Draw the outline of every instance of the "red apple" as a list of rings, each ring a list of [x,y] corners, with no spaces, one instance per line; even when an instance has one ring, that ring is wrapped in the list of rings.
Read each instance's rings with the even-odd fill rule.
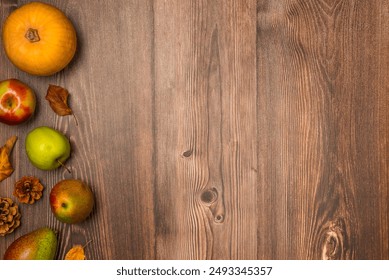
[[[28,86],[22,82],[16,79],[9,79],[0,82],[0,122],[10,125],[16,125],[26,121],[31,117],[35,110],[36,104],[36,98],[34,93],[32,89]]]
[[[94,204],[94,196],[89,186],[80,180],[72,179],[66,179],[57,183],[52,189],[50,193],[50,199],[49,197],[52,212],[57,219],[62,222],[71,224],[78,223],[83,221],[89,216],[92,211]]]

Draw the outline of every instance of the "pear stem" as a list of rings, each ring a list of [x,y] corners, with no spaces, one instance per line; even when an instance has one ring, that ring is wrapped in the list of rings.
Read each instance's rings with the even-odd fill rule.
[[[75,114],[73,113],[71,114],[73,115],[76,125],[77,127],[78,125],[78,120]]]
[[[70,173],[71,173],[71,172],[70,168],[69,168],[59,160],[56,161],[63,167]]]

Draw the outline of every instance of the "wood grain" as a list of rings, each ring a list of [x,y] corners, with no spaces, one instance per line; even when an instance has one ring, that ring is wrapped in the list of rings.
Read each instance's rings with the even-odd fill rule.
[[[16,170],[11,177],[0,183],[0,196],[12,197],[14,181],[25,175],[37,175],[46,187],[43,199],[34,205],[21,205],[22,225],[15,232],[0,239],[0,256],[16,237],[42,226],[49,226],[58,231],[59,241],[58,260],[74,245],[90,242],[86,249],[87,259],[389,259],[388,101],[389,51],[389,5],[386,1],[328,0],[246,0],[242,1],[204,0],[119,0],[75,1],[46,0],[65,12],[75,25],[79,41],[77,55],[65,70],[51,77],[34,77],[17,70],[0,49],[0,79],[17,78],[31,85],[38,95],[38,109],[33,119],[19,126],[0,125],[0,144],[13,134],[20,137],[11,157]],[[24,139],[29,130],[41,125],[49,125],[62,131],[71,139],[72,155],[68,163],[72,169],[72,175],[61,169],[48,172],[38,170],[29,163],[24,151]],[[51,188],[57,181],[70,177],[82,179],[90,185],[96,195],[96,206],[90,218],[77,225],[62,224],[51,214],[48,198]],[[43,98],[50,83],[66,87],[71,94],[70,105],[80,121],[77,127],[72,117],[57,117]],[[17,7],[30,1],[0,0],[0,24]]]
[[[164,213],[164,217],[174,216],[173,224],[167,223],[169,235],[164,232],[158,244],[161,248],[160,257],[169,252],[169,257],[190,259],[231,258],[256,258],[256,155],[256,139],[251,137],[256,130],[255,122],[256,116],[256,63],[255,59],[256,45],[255,28],[256,24],[255,1],[249,1],[244,5],[238,5],[234,2],[216,1],[170,1],[168,5],[159,3],[154,9],[163,17],[156,17],[155,44],[158,48],[155,53],[156,69],[156,104],[161,104],[162,108],[156,107],[157,123],[157,211]],[[165,59],[160,58],[164,57],[175,66],[166,71]],[[167,208],[166,193],[175,198]],[[171,30],[168,41],[162,30]],[[167,132],[167,135],[158,133],[158,131]],[[181,104],[176,107],[169,104]],[[167,106],[172,110],[166,111]],[[166,213],[166,207],[170,212]]]
[[[384,1],[378,1],[371,5],[363,1],[258,1],[258,78],[259,112],[263,112],[263,118],[258,118],[259,164],[262,176],[260,201],[260,224],[271,222],[272,226],[259,233],[258,251],[260,258],[325,259],[361,259],[388,258],[388,164],[388,137],[387,84],[386,80],[388,56],[387,41],[388,22],[386,18],[387,6]]]

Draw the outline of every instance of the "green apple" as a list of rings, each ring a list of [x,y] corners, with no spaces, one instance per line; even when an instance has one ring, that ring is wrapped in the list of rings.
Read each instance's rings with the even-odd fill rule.
[[[24,122],[28,120],[33,114],[35,110],[36,104],[36,98],[34,93],[32,89],[27,85],[20,81],[16,79],[9,79],[0,82],[0,122],[10,125],[16,125]]]
[[[57,168],[64,164],[65,161],[69,158],[71,149],[69,140],[66,136],[57,130],[46,126],[42,126],[36,128],[28,133],[25,142],[26,152],[29,159],[32,164],[36,167],[43,170],[52,170]]]
[[[62,222],[71,224],[78,223],[85,220],[90,214],[93,208],[94,204],[94,197],[92,192],[88,185],[80,180],[72,179],[66,179],[57,183],[52,189],[50,193],[50,199],[49,197],[52,212],[58,220]]]

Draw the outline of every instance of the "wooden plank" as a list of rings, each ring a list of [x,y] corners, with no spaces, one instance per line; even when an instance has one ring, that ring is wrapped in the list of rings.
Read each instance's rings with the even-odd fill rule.
[[[263,233],[259,235],[258,250],[260,258],[295,259],[343,259],[388,258],[388,234],[387,149],[388,145],[387,76],[387,6],[382,0],[374,3],[359,1],[258,1],[258,73],[259,109],[258,136],[260,144],[259,153],[262,186],[259,197],[260,210],[259,224],[270,224]]]
[[[355,31],[349,44],[353,51],[349,56],[356,64],[348,64],[349,78],[354,84],[349,86],[354,90],[352,115],[354,123],[353,127],[355,135],[353,141],[353,159],[356,187],[355,193],[358,206],[356,206],[359,228],[355,259],[389,259],[389,227],[389,223],[388,162],[389,158],[388,145],[389,128],[388,93],[389,85],[388,81],[389,45],[389,22],[388,18],[389,12],[387,1],[378,1],[372,6],[365,3],[355,2],[355,17],[353,21]],[[355,68],[360,69],[355,72]]]
[[[153,173],[155,168],[153,162],[153,123],[152,119],[153,93],[152,54],[153,17],[152,2],[140,0],[131,2],[100,1],[92,6],[89,2],[81,3],[72,1],[72,10],[68,12],[74,17],[74,21],[83,18],[79,23],[79,32],[81,36],[81,44],[79,65],[74,65],[72,74],[68,79],[74,81],[73,87],[82,90],[82,98],[78,104],[87,106],[88,118],[84,120],[84,127],[78,130],[79,141],[88,144],[74,157],[87,172],[88,166],[82,164],[83,159],[89,160],[94,164],[90,177],[96,186],[97,193],[100,203],[96,206],[95,224],[89,226],[88,231],[96,235],[96,258],[131,259],[154,259],[154,250]]]
[[[256,26],[255,1],[245,1],[245,5],[238,5],[236,1],[175,1],[161,2],[157,1],[155,7],[155,42],[157,157],[157,246],[158,258],[203,259],[245,258],[256,258],[256,154],[255,125],[256,113],[255,38]]]

